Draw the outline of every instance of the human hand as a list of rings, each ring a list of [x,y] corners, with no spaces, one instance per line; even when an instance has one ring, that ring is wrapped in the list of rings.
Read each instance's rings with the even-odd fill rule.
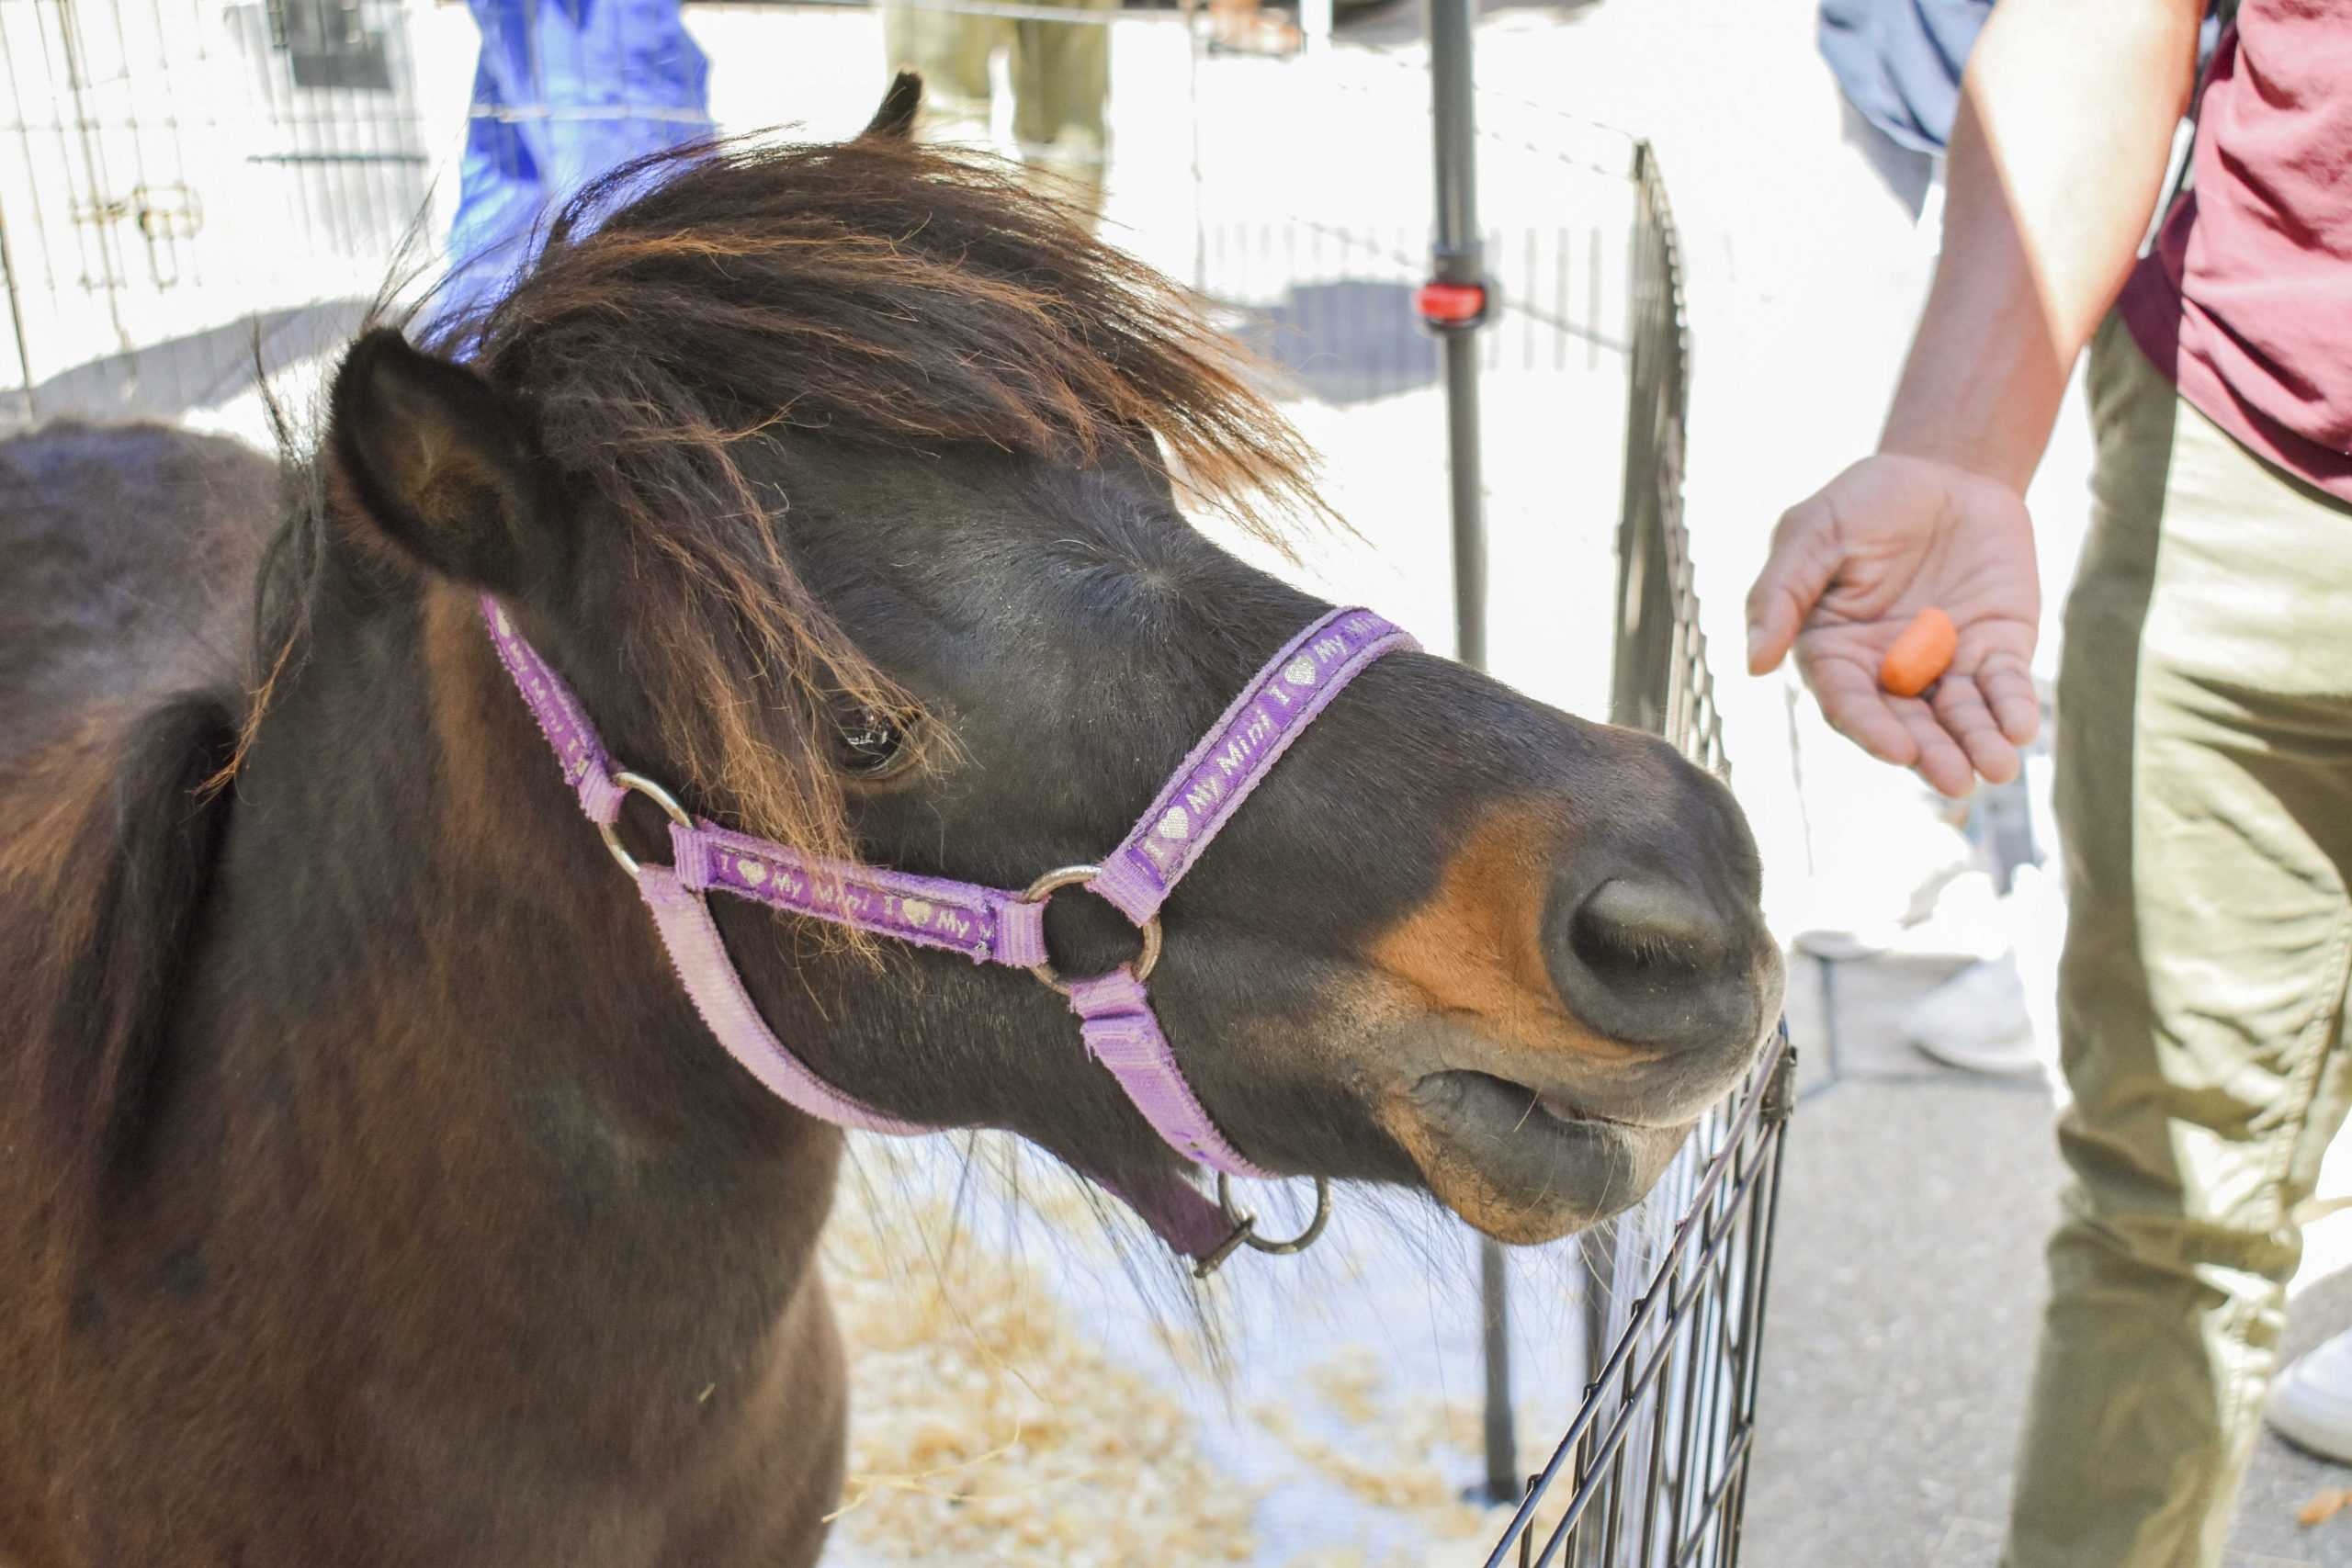
[[[1881,453],[1861,460],[1780,518],[1767,562],[1747,599],[1750,672],[1768,673],[1794,648],[1800,674],[1815,693],[1829,723],[1879,759],[1912,769],[1947,795],[1964,796],[1978,780],[2003,784],[2018,775],[2018,751],[2039,728],[2039,705],[2030,673],[2041,603],[2030,523],[2019,495],[1999,482],[1935,459]],[[1932,605],[1945,610],[1958,632],[1957,653],[1941,679],[1920,697],[1896,697],[1878,683],[1883,655],[1917,614]]]

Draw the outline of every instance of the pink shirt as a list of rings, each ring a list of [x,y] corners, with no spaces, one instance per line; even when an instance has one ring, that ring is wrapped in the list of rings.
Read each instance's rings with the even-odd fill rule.
[[[2242,0],[2234,26],[2221,40],[2202,102],[2192,157],[2193,184],[2126,285],[2119,307],[2140,345],[2196,408],[2259,455],[2346,501],[2352,501],[2352,6],[2344,0]]]

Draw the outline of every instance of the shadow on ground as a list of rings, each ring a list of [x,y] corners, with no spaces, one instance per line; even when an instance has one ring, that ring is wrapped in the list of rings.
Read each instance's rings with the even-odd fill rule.
[[[1278,304],[1241,311],[1229,328],[1253,355],[1276,368],[1293,387],[1324,402],[1343,407],[1430,385],[1438,378],[1440,355],[1437,340],[1421,327],[1415,312],[1413,286],[1402,283],[1341,279],[1291,287]]]
[[[324,355],[350,340],[368,313],[369,301],[354,298],[255,312],[226,324],[85,362],[51,376],[31,388],[31,408],[37,419],[67,411],[85,418],[172,419],[222,405],[251,391],[263,377],[275,375],[285,367]],[[0,419],[23,412],[20,400],[0,401]]]

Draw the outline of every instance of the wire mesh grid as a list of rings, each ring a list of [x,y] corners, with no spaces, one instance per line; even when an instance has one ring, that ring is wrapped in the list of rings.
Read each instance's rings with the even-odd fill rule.
[[[1743,1089],[1708,1115],[1641,1213],[1678,1215],[1670,1231],[1623,1221],[1582,1238],[1595,1288],[1588,1295],[1588,1365],[1596,1368],[1574,1418],[1487,1559],[1487,1568],[1561,1562],[1582,1568],[1724,1568],[1737,1562],[1785,1126],[1793,1105],[1794,1054],[1784,1027]],[[1611,717],[1666,737],[1702,767],[1727,773],[1680,502],[1688,347],[1676,235],[1654,153],[1637,145],[1633,175],[1638,198],[1627,321],[1629,394],[1621,530]],[[1548,1494],[1569,1487],[1555,1521],[1539,1526]]]
[[[1212,220],[1200,226],[1200,290],[1225,307],[1221,324],[1288,384],[1277,390],[1343,408],[1437,386],[1442,377],[1440,344],[1419,322],[1413,297],[1427,275],[1430,241],[1428,228],[1309,218]],[[1622,224],[1589,222],[1490,228],[1485,241],[1500,307],[1476,337],[1482,370],[1518,378],[1614,375],[1628,349],[1614,307],[1625,291],[1626,261]]]
[[[323,353],[382,288],[412,235],[423,260],[450,226],[465,128],[484,117],[661,119],[681,112],[625,83],[593,104],[468,103],[475,33],[464,6],[430,0],[0,0],[0,266],[12,309],[0,321],[14,394],[0,400],[0,422],[67,414],[168,414],[217,402],[250,384],[257,335],[272,367]],[[1263,177],[1263,143],[1237,111],[1260,96],[1250,65],[1201,87],[1204,27],[1191,13],[1007,4],[1007,0],[890,0],[899,9],[1062,20],[1118,35],[1123,112],[1132,134],[1113,142],[1125,192],[1108,217],[1124,243],[1199,287],[1287,252],[1354,250],[1401,282],[1418,282],[1427,236],[1363,223],[1344,197],[1298,208],[1298,183]],[[708,107],[720,130],[835,122],[870,107],[882,82],[878,8],[871,0],[736,0],[689,6],[688,24],[715,64]],[[1613,213],[1573,227],[1531,227],[1493,235],[1506,310],[1484,346],[1490,367],[1532,367],[1545,355],[1614,368],[1623,222]],[[1419,141],[1403,133],[1427,85],[1406,51],[1357,51],[1301,78],[1366,128],[1352,133],[1380,175],[1381,212],[1425,210]],[[1598,175],[1567,203],[1577,213],[1623,183],[1623,135],[1555,111],[1481,140],[1497,155],[1521,144]],[[751,62],[809,51],[798,71],[746,70]]]
[[[1566,1563],[1579,1568],[1720,1568],[1736,1562],[1751,1449],[1782,1143],[1793,1097],[1793,1054],[1783,1032],[1740,1094],[1707,1118],[1693,1141],[1711,1155],[1679,1166],[1663,1190],[1682,1214],[1641,1294],[1626,1303],[1625,1320],[1564,1436],[1486,1561],[1487,1568]],[[1562,1483],[1572,1488],[1555,1522],[1539,1523],[1547,1494]]]
[[[1611,715],[1613,721],[1663,734],[1699,764],[1726,776],[1728,770],[1698,607],[1681,496],[1688,372],[1688,344],[1677,236],[1655,156],[1645,143],[1635,151],[1634,178],[1639,205],[1634,234],[1628,333],[1628,412],[1618,551],[1619,583]]]
[[[371,292],[424,201],[428,160],[416,106],[409,6],[394,0],[5,0],[0,13],[0,257],[17,391],[7,412],[25,421],[59,412],[164,411],[200,404],[250,374],[253,338],[284,327],[300,304]]]

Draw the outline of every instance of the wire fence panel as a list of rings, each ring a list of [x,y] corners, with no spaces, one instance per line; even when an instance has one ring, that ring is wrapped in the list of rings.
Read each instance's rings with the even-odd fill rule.
[[[1413,296],[1427,276],[1429,231],[1295,218],[1277,222],[1220,222],[1203,225],[1202,288],[1214,300],[1244,302],[1225,324],[1258,356],[1284,372],[1299,391],[1324,402],[1346,407],[1438,384],[1441,375],[1440,344],[1419,322]],[[1607,319],[1604,302],[1621,298],[1626,287],[1623,237],[1607,224],[1490,229],[1485,243],[1500,308],[1476,338],[1485,371],[1521,375],[1614,371],[1627,349],[1623,323]]]
[[[1743,1089],[1702,1120],[1690,1145],[1638,1211],[1580,1239],[1598,1288],[1589,1299],[1589,1364],[1599,1368],[1569,1427],[1487,1560],[1488,1568],[1562,1562],[1579,1568],[1728,1568],[1737,1561],[1756,1405],[1782,1145],[1794,1098],[1794,1054],[1784,1027]],[[1665,736],[1694,761],[1720,774],[1728,773],[1695,592],[1680,498],[1689,353],[1676,235],[1656,158],[1645,144],[1636,149],[1633,173],[1641,214],[1633,237],[1623,500],[1619,525],[1611,719]],[[1535,1521],[1548,1494],[1570,1489],[1556,1523],[1540,1529]]]
[[[1688,536],[1680,512],[1688,352],[1676,235],[1654,156],[1645,146],[1637,156],[1636,175],[1647,220],[1636,228],[1633,273],[1633,316],[1624,490],[1619,533],[1618,647],[1611,705],[1612,720],[1666,735],[1698,763],[1720,773],[1728,773],[1702,635],[1699,627]]]
[[[1636,1296],[1622,1300],[1624,1321],[1564,1436],[1487,1561],[1487,1568],[1566,1563],[1579,1568],[1725,1568],[1737,1562],[1747,1468],[1755,1434],[1756,1399],[1782,1144],[1793,1097],[1793,1054],[1783,1032],[1741,1092],[1704,1121],[1693,1138],[1701,1157],[1684,1160],[1654,1201],[1679,1201],[1679,1217]],[[1539,1512],[1555,1486],[1570,1489],[1556,1519],[1539,1523]]]
[[[371,294],[425,200],[427,159],[416,107],[407,7],[397,0],[271,0],[219,6],[198,0],[6,0],[0,4],[0,77],[7,100],[0,129],[0,263],[5,263],[17,415],[181,408],[206,399],[220,378],[247,375],[254,333],[285,326],[294,308],[324,299]]]

